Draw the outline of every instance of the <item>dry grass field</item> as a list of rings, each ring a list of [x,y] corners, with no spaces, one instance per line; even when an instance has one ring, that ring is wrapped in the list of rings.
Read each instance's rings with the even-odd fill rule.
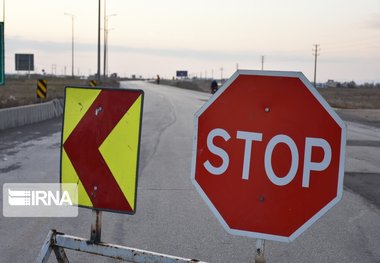
[[[380,89],[348,88],[324,88],[318,90],[333,108],[347,109],[380,109]],[[9,79],[4,86],[0,86],[0,108],[4,108],[41,102],[36,97],[36,93],[37,79],[23,79]],[[46,101],[56,98],[64,98],[64,86],[88,86],[88,80],[84,80],[69,78],[47,78],[48,84],[47,98]],[[175,80],[161,80],[161,84],[175,86],[181,88],[206,92],[210,92],[210,80],[189,80],[185,81]],[[115,81],[104,84],[106,86],[119,86]]]
[[[328,102],[332,106],[336,108],[347,109],[380,109],[380,89],[376,88],[371,89],[361,88],[323,88],[318,90],[321,94]]]
[[[376,88],[370,89],[372,88],[322,88],[318,90],[331,106],[335,108],[346,109],[380,109],[380,89]],[[161,84],[176,86],[181,88],[190,89],[207,92],[210,92],[210,80],[195,80],[191,81],[169,80],[163,80]]]
[[[24,79],[20,78],[18,79],[7,79],[4,86],[0,86],[0,108],[5,108],[36,103],[40,102],[36,95],[37,79]],[[88,86],[88,80],[83,80],[75,78],[46,78],[47,82],[47,98],[44,100],[47,101],[57,98],[63,98],[64,94],[64,90],[65,86]]]

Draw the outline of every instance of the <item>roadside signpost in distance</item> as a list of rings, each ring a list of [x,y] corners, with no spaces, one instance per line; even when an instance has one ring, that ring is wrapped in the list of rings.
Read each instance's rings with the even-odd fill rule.
[[[295,239],[338,202],[342,198],[346,136],[346,128],[344,123],[301,72],[258,71],[238,70],[195,115],[195,135],[193,147],[192,182],[203,199],[226,230],[232,234],[277,241],[289,242]]]

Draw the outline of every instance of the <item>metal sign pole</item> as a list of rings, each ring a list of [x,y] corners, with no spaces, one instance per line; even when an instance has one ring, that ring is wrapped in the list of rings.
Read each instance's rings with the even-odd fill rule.
[[[265,248],[265,240],[261,239],[257,239],[256,244],[256,248],[255,263],[265,263],[266,261],[264,256]]]
[[[98,210],[94,210],[93,208],[92,212],[94,219],[92,220],[94,220],[91,225],[91,232],[90,241],[94,243],[100,243],[101,241],[101,230],[102,212]]]

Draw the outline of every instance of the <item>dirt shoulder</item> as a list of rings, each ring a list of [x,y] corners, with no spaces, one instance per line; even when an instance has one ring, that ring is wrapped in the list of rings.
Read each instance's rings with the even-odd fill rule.
[[[326,88],[322,89],[318,89],[319,92],[336,111],[344,121],[356,122],[377,127],[380,127],[380,89],[372,88],[374,89],[354,88]],[[211,80],[163,80],[161,84],[175,86],[180,88],[189,89],[210,93],[210,88]]]
[[[39,103],[41,99],[37,99],[36,93],[37,83],[37,79],[30,79],[23,77],[18,79],[6,79],[4,86],[0,86],[0,108],[6,108],[37,103]],[[64,92],[65,86],[88,86],[88,79],[70,78],[46,77],[47,83],[47,98],[42,101],[49,101],[53,99],[60,98],[64,98]],[[116,80],[111,82],[107,82],[105,86],[117,87],[120,85]]]
[[[322,89],[317,89],[320,93],[327,101],[332,107],[344,109],[380,109],[380,89],[376,88],[371,89],[365,88],[324,88]]]
[[[316,90],[323,96],[332,107],[342,109],[380,109],[380,89],[376,88],[322,88]],[[181,88],[187,89],[191,89],[206,92],[210,92],[210,88],[211,80],[200,80],[162,80],[162,84],[174,86]]]

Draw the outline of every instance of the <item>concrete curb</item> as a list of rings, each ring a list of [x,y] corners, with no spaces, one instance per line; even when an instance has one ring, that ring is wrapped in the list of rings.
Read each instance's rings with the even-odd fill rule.
[[[4,130],[10,128],[17,127],[38,122],[57,117],[61,116],[63,113],[63,99],[55,99],[45,103],[28,105],[3,109],[0,109],[0,130]]]

